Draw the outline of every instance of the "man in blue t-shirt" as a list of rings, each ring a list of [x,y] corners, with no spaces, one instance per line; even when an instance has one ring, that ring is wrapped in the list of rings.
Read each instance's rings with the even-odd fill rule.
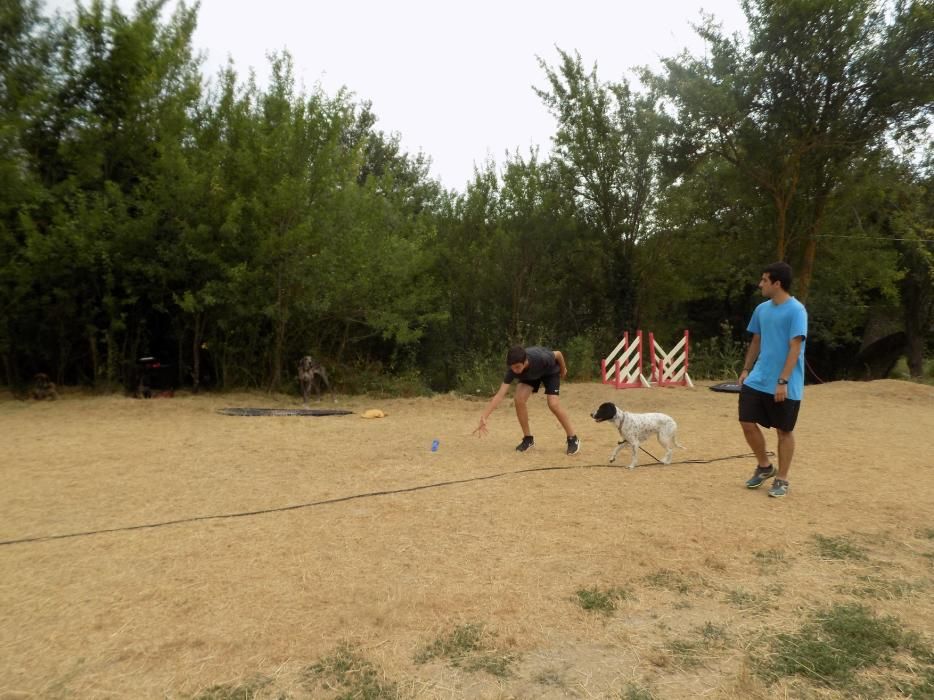
[[[808,321],[806,307],[789,294],[792,278],[792,268],[787,263],[777,262],[765,267],[758,285],[762,295],[768,299],[756,307],[747,329],[753,336],[745,357],[744,369],[740,375],[739,418],[746,440],[758,460],[754,475],[745,483],[748,489],[758,488],[766,479],[776,476],[768,493],[772,497],[786,496],[789,487],[788,476],[795,447],[794,430],[803,394],[804,380],[804,355]],[[768,460],[764,436],[759,425],[768,428],[775,427],[778,437],[778,471]]]
[[[523,440],[515,449],[519,452],[525,452],[534,447],[534,439],[530,432],[527,403],[531,394],[537,392],[543,383],[547,402],[549,408],[565,430],[567,437],[567,455],[574,455],[580,451],[580,441],[573,429],[568,415],[559,402],[560,379],[568,373],[563,353],[539,346],[528,347],[514,346],[507,353],[507,368],[499,391],[494,395],[481,416],[479,425],[474,432],[481,436],[487,432],[487,419],[506,395],[513,381],[518,379],[514,400],[517,417],[523,432]]]

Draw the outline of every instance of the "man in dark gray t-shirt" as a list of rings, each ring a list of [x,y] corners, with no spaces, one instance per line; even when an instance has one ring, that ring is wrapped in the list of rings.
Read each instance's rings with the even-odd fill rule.
[[[513,381],[518,380],[514,401],[518,420],[523,431],[523,441],[515,448],[519,452],[525,452],[534,446],[534,439],[530,432],[527,403],[530,395],[537,392],[544,383],[546,398],[549,408],[565,430],[567,437],[567,455],[578,454],[580,447],[580,441],[573,429],[568,415],[559,402],[560,379],[568,374],[563,353],[539,346],[528,347],[514,346],[507,354],[507,368],[501,387],[491,400],[481,417],[479,426],[474,432],[481,436],[488,432],[487,421],[490,415],[506,395]]]
[[[509,384],[517,378],[520,382],[527,382],[539,380],[546,376],[560,376],[561,369],[556,358],[556,353],[546,348],[539,346],[525,347],[526,359],[523,370],[519,373],[514,372],[510,365],[507,369],[502,383]],[[546,385],[546,395],[560,393],[557,387],[551,393]]]

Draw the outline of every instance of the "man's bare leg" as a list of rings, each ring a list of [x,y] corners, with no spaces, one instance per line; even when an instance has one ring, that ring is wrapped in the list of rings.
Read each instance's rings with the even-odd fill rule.
[[[566,432],[567,438],[575,435],[569,416],[561,404],[558,395],[548,395],[547,398],[548,407],[556,417]]]
[[[751,422],[740,421],[746,441],[754,453],[756,457],[759,467],[764,468],[769,466],[770,462],[767,455],[765,438],[758,424]]]
[[[779,461],[777,478],[787,481],[788,474],[795,450],[795,440],[793,432],[787,432],[776,428],[778,435],[778,461]]]
[[[531,385],[519,383],[516,389],[514,399],[515,408],[518,421],[523,432],[523,437],[531,435],[529,423],[527,402],[532,393],[532,389]]]

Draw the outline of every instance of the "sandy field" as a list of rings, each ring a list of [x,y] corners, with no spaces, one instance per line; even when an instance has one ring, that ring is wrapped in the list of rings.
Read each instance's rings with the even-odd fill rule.
[[[754,660],[768,653],[768,638],[799,628],[810,612],[836,603],[857,602],[890,616],[934,645],[934,387],[887,380],[808,386],[800,415],[790,494],[782,500],[743,487],[754,466],[736,419],[736,395],[684,388],[621,390],[590,383],[565,383],[561,395],[584,445],[578,456],[566,457],[564,434],[539,395],[529,403],[536,448],[524,456],[513,451],[521,435],[509,400],[493,414],[490,434],[481,440],[471,434],[484,403],[453,396],[396,400],[342,396],[312,406],[354,411],[344,416],[233,417],[217,413],[224,407],[301,407],[298,397],[257,394],[187,395],[148,401],[67,393],[57,402],[0,401],[0,698],[626,698],[843,698],[847,693],[791,676],[770,680],[757,672]],[[669,467],[655,461],[663,452],[652,438],[634,471],[606,462],[618,436],[610,425],[593,423],[588,413],[605,400],[633,411],[664,411],[677,419],[684,446]],[[585,609],[585,591],[608,592],[613,609]],[[820,542],[851,545],[861,556],[829,557]],[[359,413],[380,408],[388,416],[367,421]]]

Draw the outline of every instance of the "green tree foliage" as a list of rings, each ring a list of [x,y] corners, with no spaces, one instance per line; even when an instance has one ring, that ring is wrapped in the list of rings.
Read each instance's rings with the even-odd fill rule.
[[[437,195],[422,160],[399,154],[396,142],[370,130],[369,107],[364,106],[360,115],[344,91],[332,98],[319,91],[309,96],[295,90],[290,56],[272,56],[269,89],[260,92],[251,79],[239,94],[232,69],[224,73],[220,92],[206,109],[206,152],[215,152],[216,175],[209,188],[220,199],[215,210],[227,210],[227,216],[205,225],[231,252],[207,268],[204,288],[181,297],[195,324],[198,310],[212,305],[216,320],[203,328],[224,381],[276,387],[290,380],[292,359],[310,352],[339,362],[367,361],[374,352],[392,362],[399,353],[410,356],[427,323],[438,317],[438,290],[432,279],[432,225],[428,207]],[[193,341],[195,354],[203,346]]]
[[[404,152],[399,134],[381,132],[373,106],[344,89],[332,95],[299,88],[289,53],[271,54],[265,79],[238,75],[232,62],[207,82],[191,45],[198,9],[161,0],[140,0],[129,15],[113,2],[90,0],[62,18],[44,18],[37,0],[11,0],[0,4],[0,345],[6,384],[18,385],[40,370],[62,383],[136,387],[136,358],[153,354],[173,369],[175,383],[294,390],[294,362],[308,352],[325,361],[339,385],[364,388],[362,378],[395,373],[441,390],[494,388],[508,345],[540,343],[565,350],[572,373],[586,378],[624,330],[653,330],[663,344],[686,328],[721,354],[725,368],[754,302],[759,267],[777,257],[793,262],[813,317],[808,359],[879,372],[891,361],[891,339],[902,331],[912,373],[920,373],[934,318],[931,170],[920,155],[898,150],[922,140],[932,101],[934,13],[929,3],[898,1],[881,8],[869,0],[747,0],[748,38],[724,36],[712,21],[699,28],[709,47],[703,59],[685,54],[666,61],[664,75],[605,82],[574,53],[560,51],[556,67],[540,61],[546,87],[535,90],[557,122],[552,155],[518,154],[480,166],[462,193],[441,190],[425,154]]]
[[[261,90],[252,75],[241,85],[231,64],[206,91],[190,46],[196,12],[181,4],[166,20],[164,0],[138,2],[132,15],[96,0],[56,27],[43,20],[34,4],[4,5],[4,139],[10,157],[1,173],[11,187],[4,189],[2,282],[6,291],[0,339],[9,382],[54,368],[57,380],[134,385],[135,358],[153,352],[177,368],[178,380],[198,385],[205,374],[222,383],[275,387],[291,377],[294,359],[310,351],[338,361],[412,359],[427,325],[445,318],[435,263],[433,208],[441,190],[428,176],[428,159],[400,152],[398,138],[374,131],[375,118],[368,104],[358,108],[343,90],[333,97],[297,91],[289,54],[271,56],[268,86]]]
[[[888,313],[888,325],[904,331],[905,346],[894,346],[879,358],[881,369],[888,373],[900,355],[906,355],[910,375],[919,379],[923,374],[923,362],[926,346],[934,347],[934,181],[930,167],[918,168],[902,159],[887,156],[872,172],[866,183],[858,189],[853,211],[860,235],[876,238],[878,246],[897,272],[897,277],[888,298],[888,306],[879,310],[881,317]],[[929,144],[928,159],[934,151]]]
[[[18,312],[28,296],[31,283],[30,275],[19,255],[33,212],[43,198],[42,188],[32,169],[26,133],[41,107],[49,82],[47,75],[55,45],[55,31],[41,15],[36,0],[17,0],[0,4],[0,355],[3,359],[5,381],[13,385],[19,373],[16,350],[19,346],[21,333],[25,330],[18,322]]]
[[[607,296],[606,269],[601,262],[606,238],[584,223],[557,162],[540,158],[534,150],[526,158],[517,153],[508,157],[499,175],[492,161],[476,171],[464,194],[454,197],[443,206],[438,225],[439,270],[449,289],[450,322],[437,336],[427,341],[425,362],[446,376],[433,380],[438,387],[458,384],[457,373],[470,378],[459,380],[476,387],[479,372],[497,384],[507,347],[516,343],[542,344],[567,350],[572,342],[576,347],[593,348],[594,344],[608,344],[613,338],[611,300]],[[568,357],[573,371],[581,371],[595,359],[589,355]]]
[[[157,274],[142,253],[156,237],[157,214],[147,204],[164,144],[174,143],[185,120],[185,105],[197,96],[197,74],[187,46],[194,27],[194,14],[181,6],[167,25],[160,24],[161,3],[138,3],[136,16],[129,18],[97,1],[76,11],[73,23],[52,27],[45,39],[55,49],[44,59],[46,84],[25,94],[36,106],[19,114],[23,121],[20,142],[28,158],[22,168],[44,188],[35,206],[21,210],[17,226],[18,245],[11,257],[30,285],[17,309],[18,337],[26,339],[25,353],[10,352],[11,362],[26,354],[33,370],[55,368],[59,381],[65,378],[66,368],[82,368],[68,377],[115,382],[124,368],[127,349],[140,334],[141,309],[153,303],[148,298]],[[36,43],[23,45],[27,55]]]
[[[636,93],[625,80],[604,83],[598,78],[596,67],[586,72],[579,54],[572,55],[559,49],[560,64],[556,70],[538,59],[548,81],[548,88],[535,90],[557,121],[554,158],[566,187],[572,192],[576,211],[586,226],[599,234],[603,242],[602,255],[593,262],[602,261],[605,266],[606,290],[613,290],[609,300],[614,328],[625,328],[639,322],[639,290],[646,284],[649,271],[641,264],[639,244],[651,235],[651,214],[658,190],[658,161],[665,122],[656,107],[656,97],[651,93]]]
[[[703,59],[685,55],[665,61],[665,75],[660,84],[677,110],[679,130],[675,153],[691,163],[707,158],[722,158],[745,177],[746,188],[737,194],[768,209],[772,219],[763,240],[771,245],[770,258],[788,260],[798,269],[797,295],[806,300],[814,275],[820,238],[845,202],[854,169],[867,154],[887,147],[887,137],[909,138],[925,126],[934,92],[934,10],[928,2],[895,2],[888,13],[871,0],[746,0],[743,5],[749,24],[748,40],[724,36],[712,20],[698,29],[709,49]]]

